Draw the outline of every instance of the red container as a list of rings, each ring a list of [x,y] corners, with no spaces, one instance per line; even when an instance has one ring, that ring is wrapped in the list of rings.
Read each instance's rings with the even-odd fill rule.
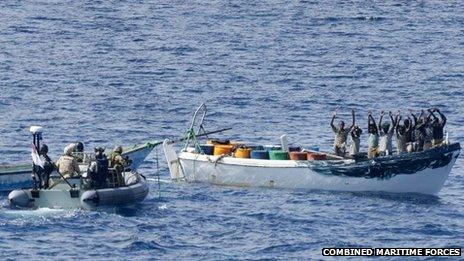
[[[308,153],[308,160],[325,160],[327,159],[327,155],[326,154],[314,153]]]
[[[296,151],[288,153],[290,154],[290,160],[308,160],[308,153],[306,152],[297,152]]]

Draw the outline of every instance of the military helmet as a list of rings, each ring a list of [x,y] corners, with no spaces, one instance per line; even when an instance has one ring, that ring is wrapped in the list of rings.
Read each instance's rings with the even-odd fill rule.
[[[49,150],[47,145],[46,144],[42,144],[41,148],[40,149],[40,154],[42,155],[47,154]]]
[[[122,153],[123,152],[123,148],[120,146],[116,146],[113,151],[113,152],[118,153]]]
[[[75,143],[70,143],[72,144],[69,144],[63,149],[64,155],[71,156],[72,156],[72,152],[73,153],[75,147]]]
[[[84,144],[81,142],[77,142],[75,148],[76,151],[79,152],[84,152]]]
[[[95,153],[100,152],[102,152],[103,153],[105,149],[101,147],[95,147],[94,149]]]

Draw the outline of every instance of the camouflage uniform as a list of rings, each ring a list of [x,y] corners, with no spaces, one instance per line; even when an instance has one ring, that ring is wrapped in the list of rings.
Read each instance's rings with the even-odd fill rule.
[[[121,155],[122,151],[122,147],[116,147],[110,155],[108,159],[110,168],[114,168],[116,171],[117,176],[120,184],[124,184],[124,180],[122,176],[123,171],[124,173],[125,167],[128,163],[126,159]]]
[[[56,166],[59,172],[66,178],[70,178],[75,176],[80,173],[80,171],[79,166],[77,161],[74,157],[66,155],[62,155],[56,163]]]
[[[118,166],[122,166],[122,167],[126,166],[127,162],[125,158],[123,157],[122,157],[121,153],[116,152],[112,152],[109,157],[110,164],[111,165],[109,166],[114,168]]]

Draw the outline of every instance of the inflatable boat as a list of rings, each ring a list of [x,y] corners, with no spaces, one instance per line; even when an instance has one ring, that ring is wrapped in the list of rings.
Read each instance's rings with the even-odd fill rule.
[[[24,164],[12,165],[4,166],[0,166],[0,191],[10,191],[17,188],[30,188],[32,185],[31,179],[32,169],[32,164],[29,164]],[[124,148],[122,155],[129,158],[131,160],[131,164],[125,168],[128,170],[137,170],[139,166],[143,163],[145,159],[159,142],[155,143],[148,142],[145,144],[132,146],[134,147]],[[80,167],[82,171],[86,170],[89,162],[85,161],[80,163]],[[84,153],[83,158],[91,158],[93,153]],[[110,151],[106,151],[107,155],[109,155]]]
[[[0,192],[10,191],[17,188],[28,188],[32,187],[33,183],[31,180],[32,170],[33,169],[32,164],[26,164],[22,164],[5,166],[0,166]],[[141,145],[137,145],[130,147],[123,148],[122,156],[126,157],[130,160],[130,164],[126,167],[125,171],[136,171],[155,147],[162,144],[164,141],[153,141]],[[79,165],[81,172],[85,172],[93,158],[93,153],[76,152],[74,156],[77,158],[81,159]],[[40,133],[39,137],[41,141],[42,128],[39,126],[31,126],[31,132],[34,136]],[[224,131],[231,129],[229,128],[213,131],[201,134],[199,137]],[[106,150],[104,154],[110,155],[111,151]],[[186,138],[183,138],[176,141],[182,141]],[[38,147],[41,145],[37,143]]]
[[[58,176],[52,177],[52,185],[47,189],[18,189],[13,191],[8,195],[8,199],[10,206],[20,208],[30,208],[34,209],[39,208],[79,209],[94,210],[103,208],[122,207],[137,204],[145,199],[149,191],[147,180],[136,171],[123,172],[124,181],[120,184],[116,185],[110,182],[108,187],[97,189],[93,189],[85,178],[72,178],[64,180]]]

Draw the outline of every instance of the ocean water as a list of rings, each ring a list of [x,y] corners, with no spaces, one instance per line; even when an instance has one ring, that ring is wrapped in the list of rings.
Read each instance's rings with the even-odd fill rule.
[[[437,106],[448,116],[447,129],[453,141],[464,141],[464,6],[463,2],[419,1],[370,2],[355,1],[154,1],[0,1],[0,164],[29,162],[30,135],[27,130],[30,125],[39,124],[45,127],[44,137],[52,156],[55,160],[68,142],[83,141],[88,149],[98,145],[109,147],[183,136],[193,112],[201,102],[207,102],[209,115],[205,125],[210,130],[232,125],[233,130],[216,137],[274,144],[280,135],[287,134],[291,143],[330,149],[333,137],[329,125],[331,111],[339,107],[340,116],[349,122],[349,109],[357,110],[358,124],[365,129],[367,111],[372,110],[376,117],[381,109],[404,112]],[[6,195],[0,197],[0,238],[2,259],[76,258],[115,259],[321,259],[321,247],[429,247],[464,246],[464,160],[459,158],[443,190],[436,196],[221,187],[204,184],[172,183],[160,148],[152,153],[139,171],[150,178],[151,192],[144,202],[133,208],[95,212],[42,209],[30,211],[8,209]],[[160,190],[157,181],[158,174],[162,181]]]

